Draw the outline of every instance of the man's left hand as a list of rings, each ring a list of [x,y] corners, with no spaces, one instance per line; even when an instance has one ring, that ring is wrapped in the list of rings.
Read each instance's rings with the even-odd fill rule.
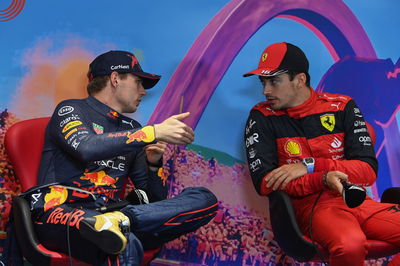
[[[295,164],[286,164],[279,167],[273,170],[265,177],[267,182],[267,186],[268,188],[272,187],[273,190],[282,189],[284,189],[291,180],[295,179],[304,175],[307,174],[307,169],[305,165],[301,163],[297,163]]]
[[[162,141],[158,141],[157,143],[148,145],[144,148],[146,153],[147,161],[153,164],[157,164],[161,158],[162,158],[167,146],[167,143]]]

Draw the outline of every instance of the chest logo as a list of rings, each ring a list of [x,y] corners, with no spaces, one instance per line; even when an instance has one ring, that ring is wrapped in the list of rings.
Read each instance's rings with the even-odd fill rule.
[[[96,133],[97,134],[103,134],[104,130],[104,127],[95,123],[91,124],[93,125],[93,129]]]
[[[288,140],[285,144],[285,151],[291,156],[300,156],[302,153],[300,144],[295,140]]]
[[[327,129],[328,131],[332,132],[335,126],[335,118],[333,114],[328,114],[320,116],[320,120],[323,127]]]

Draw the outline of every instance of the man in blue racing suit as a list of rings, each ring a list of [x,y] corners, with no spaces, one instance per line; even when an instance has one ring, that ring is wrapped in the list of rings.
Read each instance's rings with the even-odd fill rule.
[[[162,156],[167,144],[190,144],[194,139],[194,131],[181,121],[190,114],[185,113],[169,117],[161,123],[142,127],[138,122],[121,114],[135,112],[142,98],[146,93],[145,89],[150,89],[158,82],[160,76],[144,72],[133,54],[125,51],[110,51],[97,57],[90,65],[88,75],[89,80],[88,89],[89,97],[85,99],[72,99],[61,102],[56,108],[46,130],[44,148],[39,173],[39,185],[27,194],[31,203],[32,215],[35,230],[41,243],[48,249],[67,253],[80,260],[95,265],[139,265],[143,257],[143,249],[150,249],[194,230],[207,223],[215,216],[218,206],[216,197],[206,188],[187,188],[179,195],[170,199],[166,199],[167,190],[162,175]],[[123,207],[118,197],[127,177],[132,180],[135,189],[130,195],[131,204]],[[107,211],[114,205],[117,210]]]

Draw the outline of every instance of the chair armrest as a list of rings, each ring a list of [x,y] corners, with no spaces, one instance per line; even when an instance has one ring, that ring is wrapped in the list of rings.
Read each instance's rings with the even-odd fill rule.
[[[269,208],[271,224],[275,239],[285,254],[300,262],[306,262],[313,258],[316,254],[317,250],[317,246],[304,238],[302,233],[299,228],[290,197],[283,191],[274,191],[268,195],[269,199]]]
[[[391,203],[400,204],[400,187],[393,187],[385,190],[382,195],[381,200],[382,203]]]
[[[28,261],[34,265],[47,265],[51,264],[51,260],[54,256],[53,252],[49,251],[42,246],[38,240],[34,231],[32,222],[31,218],[31,214],[29,206],[26,200],[16,195],[13,199],[13,210],[14,228],[16,237],[18,244],[21,249],[23,255]]]

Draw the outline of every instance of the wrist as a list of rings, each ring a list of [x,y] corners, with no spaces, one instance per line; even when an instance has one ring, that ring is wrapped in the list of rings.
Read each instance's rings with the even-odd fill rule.
[[[146,157],[146,159],[147,163],[150,168],[153,167],[153,168],[157,168],[157,169],[163,166],[163,158],[161,157],[158,161],[154,163],[149,161],[149,159],[148,161]]]
[[[324,173],[323,174],[322,179],[322,183],[325,188],[328,189],[329,189],[329,186],[327,181],[327,177],[328,173],[326,172]]]
[[[307,173],[314,173],[314,171],[315,159],[312,157],[308,157],[303,159],[303,163],[306,167],[307,169]]]

